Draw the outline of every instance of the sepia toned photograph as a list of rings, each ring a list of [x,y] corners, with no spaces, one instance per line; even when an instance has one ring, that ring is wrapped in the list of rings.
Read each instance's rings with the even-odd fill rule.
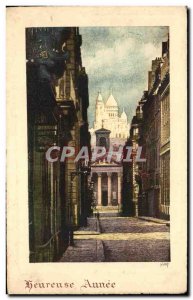
[[[7,204],[8,224],[8,279],[9,293],[39,294],[98,294],[179,293],[186,290],[186,206],[186,163],[182,155],[182,149],[177,146],[179,135],[185,140],[186,114],[186,8],[127,8],[128,19],[125,14],[125,8],[37,7],[19,8],[8,8],[7,16],[8,60],[8,77],[13,79],[8,85],[8,200]],[[21,34],[21,41],[16,48],[16,61],[11,65],[13,42],[12,29],[13,19],[17,25],[14,31]],[[13,89],[16,94],[17,111],[10,113]],[[172,274],[181,273],[177,285]],[[13,155],[10,142],[16,146]],[[17,279],[13,279],[13,274],[20,274]],[[176,32],[179,25],[181,29],[177,37]],[[17,68],[19,77],[13,76]],[[28,17],[24,22],[20,15]],[[85,20],[80,17],[87,12]],[[16,164],[11,168],[12,159]],[[72,22],[70,16],[75,16]],[[177,15],[180,21],[176,23]]]

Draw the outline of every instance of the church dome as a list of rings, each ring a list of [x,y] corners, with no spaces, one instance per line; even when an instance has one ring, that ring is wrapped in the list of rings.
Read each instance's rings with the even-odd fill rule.
[[[116,101],[113,95],[111,94],[108,99],[106,103],[106,106],[118,106]]]
[[[103,100],[102,96],[100,92],[98,92],[97,100],[98,102],[102,102]]]
[[[127,119],[127,116],[123,108],[123,111],[121,115],[121,119]]]

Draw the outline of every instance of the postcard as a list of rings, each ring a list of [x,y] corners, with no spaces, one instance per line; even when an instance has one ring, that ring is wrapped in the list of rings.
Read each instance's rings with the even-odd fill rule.
[[[187,7],[65,7],[43,6],[39,7],[7,7],[7,219],[7,293],[31,295],[39,294],[72,295],[183,294],[187,292]]]

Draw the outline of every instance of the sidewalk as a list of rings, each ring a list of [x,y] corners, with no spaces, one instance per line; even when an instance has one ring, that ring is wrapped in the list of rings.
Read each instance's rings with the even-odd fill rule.
[[[98,235],[100,235],[100,226],[99,222],[97,218],[92,217],[87,219],[87,227],[80,227],[78,230],[74,231],[74,245],[72,246],[68,246],[67,250],[65,252],[60,260],[60,262],[101,262],[105,261],[104,250],[103,241],[101,240],[93,239],[93,236]],[[82,234],[82,239],[81,237]]]
[[[69,246],[65,252],[60,260],[60,262],[101,262],[105,261],[104,251],[103,242],[100,240],[87,240],[81,239],[83,240],[74,240],[74,246]]]
[[[167,225],[165,226],[170,226],[170,221],[162,219],[155,218],[153,217],[139,216],[138,219],[143,220],[150,222],[152,222]]]

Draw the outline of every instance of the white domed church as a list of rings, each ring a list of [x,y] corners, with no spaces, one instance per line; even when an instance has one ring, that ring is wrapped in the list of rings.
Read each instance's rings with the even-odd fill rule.
[[[112,92],[109,96],[106,102],[107,103],[104,103],[103,98],[100,92],[99,92],[96,100],[95,115],[94,127],[90,129],[91,137],[91,143],[93,147],[96,143],[95,136],[95,131],[102,128],[105,128],[111,131],[110,136],[111,145],[112,144],[122,145],[126,143],[125,142],[128,136],[130,127],[127,118],[127,116],[124,110],[124,108],[120,116],[119,113],[119,108],[117,102],[112,94]]]

